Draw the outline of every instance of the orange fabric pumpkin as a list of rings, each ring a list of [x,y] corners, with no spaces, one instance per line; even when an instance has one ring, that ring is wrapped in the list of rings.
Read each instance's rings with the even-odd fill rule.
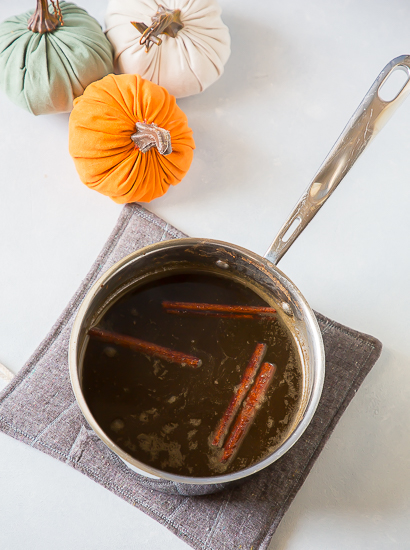
[[[188,126],[186,116],[176,104],[175,98],[168,93],[166,89],[144,79],[138,75],[115,75],[111,74],[89,85],[82,96],[75,100],[69,123],[69,149],[81,179],[87,186],[108,196],[118,203],[123,203],[139,201],[148,202],[163,195],[170,186],[179,183],[190,167],[195,146],[191,130]],[[170,132],[172,152],[165,156],[161,155],[155,147],[144,153],[137,148],[131,138],[136,131],[136,122],[153,123]]]

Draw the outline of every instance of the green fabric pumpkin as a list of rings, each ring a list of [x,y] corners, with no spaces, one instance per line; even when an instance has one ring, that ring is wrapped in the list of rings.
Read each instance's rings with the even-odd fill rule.
[[[0,24],[0,87],[14,103],[36,115],[71,111],[74,99],[82,94],[87,85],[113,72],[113,55],[111,46],[97,21],[81,8],[72,3],[60,2],[60,8],[64,24],[51,32],[39,33],[28,30],[28,22],[34,10],[9,18]]]

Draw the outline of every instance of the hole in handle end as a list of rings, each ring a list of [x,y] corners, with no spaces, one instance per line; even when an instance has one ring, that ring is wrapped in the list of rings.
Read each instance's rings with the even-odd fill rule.
[[[385,102],[390,102],[397,98],[404,88],[409,81],[410,80],[410,76],[408,67],[402,66],[399,65],[391,71],[380,87],[378,91],[378,95],[381,100]]]

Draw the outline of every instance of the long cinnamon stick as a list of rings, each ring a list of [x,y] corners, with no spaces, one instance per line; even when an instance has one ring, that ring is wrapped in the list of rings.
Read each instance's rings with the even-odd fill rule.
[[[236,453],[240,446],[250,427],[254,421],[271,383],[276,370],[276,365],[266,362],[262,366],[254,385],[250,391],[248,396],[245,401],[231,432],[224,446],[224,451],[220,462],[226,462]]]
[[[215,431],[212,442],[212,445],[217,446],[221,445],[232,422],[249,389],[253,382],[256,374],[266,353],[267,345],[263,343],[258,343],[253,353],[245,370],[239,385],[238,385],[232,398]]]
[[[254,314],[228,313],[217,312],[209,311],[192,311],[180,309],[170,309],[165,311],[170,314],[181,315],[200,315],[209,317],[213,317],[229,319],[250,319],[257,320],[268,319],[273,316],[268,315]]]
[[[195,368],[202,366],[202,360],[194,356],[193,356],[148,342],[136,338],[99,328],[93,327],[88,331],[88,335],[93,338],[109,343],[115,344],[152,356],[160,358],[172,363],[178,363],[184,366],[189,366]]]
[[[229,318],[249,318],[251,319],[265,317],[271,317],[275,315],[276,311],[274,308],[261,306],[246,306],[228,305],[201,303],[187,302],[163,301],[162,304],[165,310],[169,313],[180,314],[180,315],[187,314],[214,316]]]

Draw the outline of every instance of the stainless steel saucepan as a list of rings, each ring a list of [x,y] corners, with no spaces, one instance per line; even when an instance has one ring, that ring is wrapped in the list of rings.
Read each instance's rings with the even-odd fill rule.
[[[133,469],[149,477],[162,478],[182,483],[199,484],[210,484],[230,482],[250,475],[274,462],[293,446],[309,424],[319,402],[324,379],[325,363],[322,337],[315,317],[310,307],[294,283],[275,266],[280,259],[329,197],[362,152],[410,91],[410,56],[400,56],[389,63],[382,71],[349,122],[308,188],[275,239],[264,257],[232,244],[213,240],[192,238],[167,241],[148,246],[129,255],[117,263],[102,276],[89,291],[80,308],[73,326],[69,353],[70,375],[75,396],[86,419],[101,440]],[[128,290],[146,279],[165,276],[185,270],[215,273],[225,277],[234,279],[249,287],[275,307],[281,320],[288,328],[299,351],[303,373],[303,385],[302,398],[297,414],[282,443],[267,457],[259,463],[237,472],[205,478],[181,476],[161,471],[137,460],[116,445],[100,427],[90,412],[82,392],[82,363],[88,340],[87,331],[92,325],[96,324],[108,307]],[[407,80],[392,100],[387,101],[380,98],[380,90],[397,68],[406,72]]]

